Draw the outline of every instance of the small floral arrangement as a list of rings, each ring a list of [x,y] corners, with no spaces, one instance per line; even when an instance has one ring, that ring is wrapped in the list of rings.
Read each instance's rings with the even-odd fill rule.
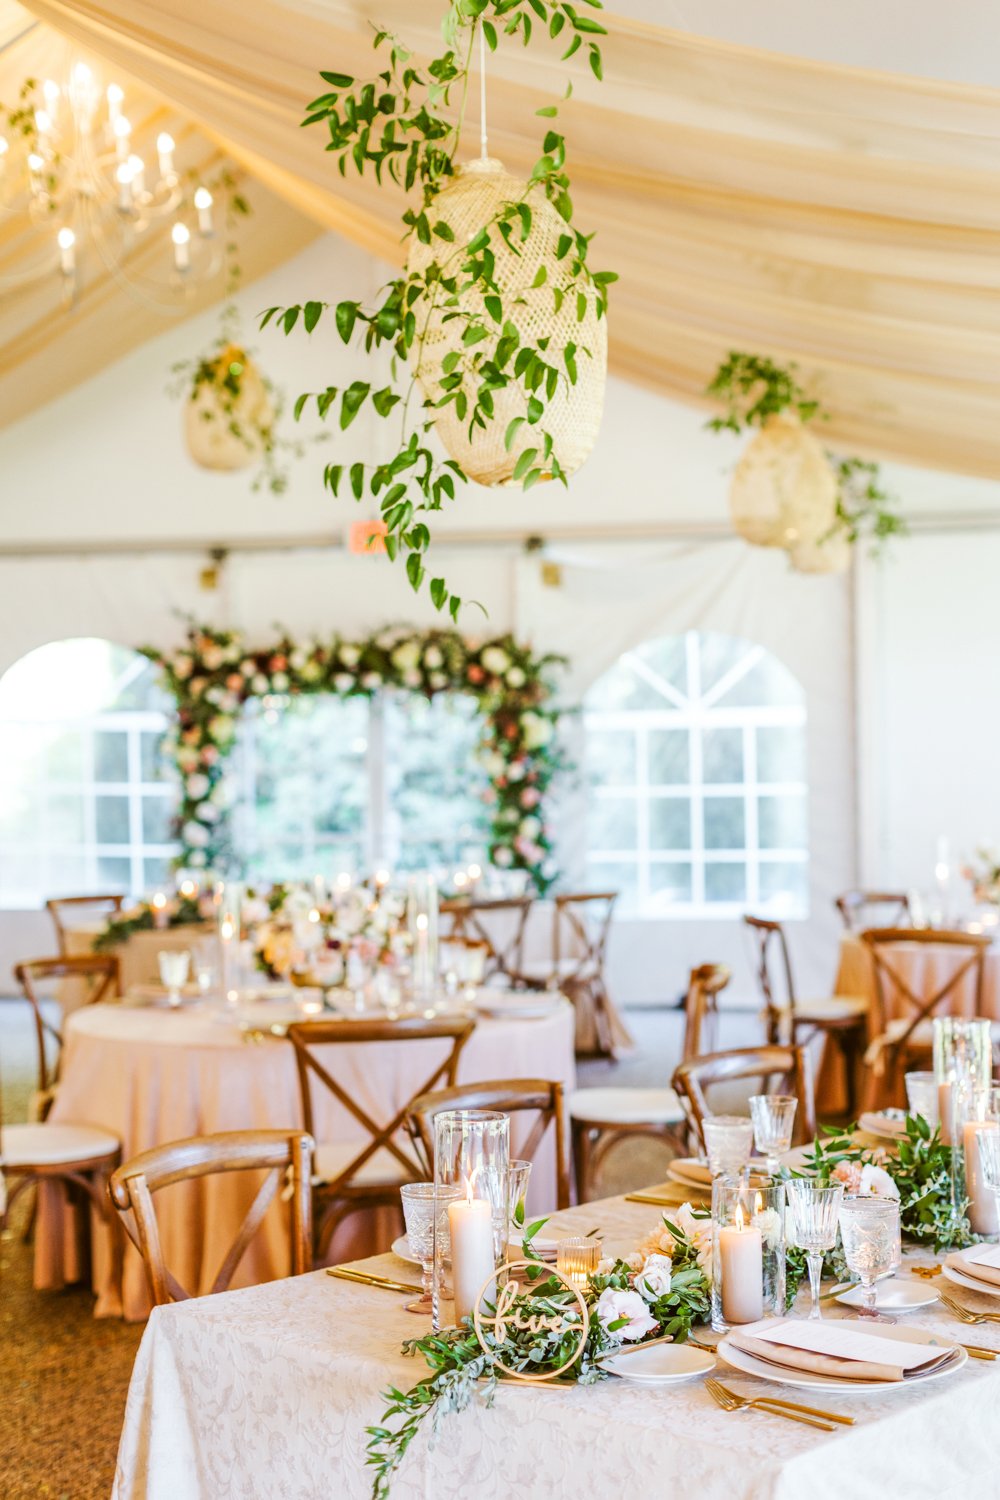
[[[403,957],[408,947],[408,935],[404,929],[405,898],[388,888],[360,885],[318,899],[316,891],[306,885],[276,884],[265,894],[249,891],[242,905],[242,930],[251,943],[257,966],[271,978],[284,980],[300,973],[329,988],[348,980],[348,963],[352,953],[366,966],[390,964]]]
[[[972,884],[974,898],[977,903],[1000,906],[1000,857],[994,849],[983,847],[976,851],[975,858],[962,868],[962,876]]]
[[[136,932],[153,930],[158,926],[175,927],[200,923],[211,916],[211,895],[206,896],[177,895],[166,899],[165,905],[155,908],[151,902],[145,900],[135,903],[109,918],[104,930],[94,938],[93,947],[96,952],[107,951],[126,941]]]

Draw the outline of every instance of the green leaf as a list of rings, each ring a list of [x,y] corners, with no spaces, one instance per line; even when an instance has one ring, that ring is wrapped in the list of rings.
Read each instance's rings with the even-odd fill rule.
[[[435,608],[439,610],[442,608],[448,596],[448,590],[444,579],[440,577],[432,579],[429,588],[430,596]]]
[[[281,310],[280,307],[275,306],[266,310],[261,317],[259,326],[262,331],[275,315]]]
[[[286,336],[291,332],[295,325],[299,316],[300,311],[300,307],[297,305],[286,309],[281,318],[281,322]]]
[[[449,612],[453,621],[457,622],[459,613],[462,605],[462,599],[458,596],[452,593],[449,603]]]
[[[490,294],[484,298],[484,304],[487,311],[496,323],[501,323],[503,316],[503,310],[501,300],[498,296]]]
[[[320,76],[333,87],[339,89],[348,88],[352,86],[354,82],[354,78],[347,74],[336,72],[321,71]]]
[[[512,477],[514,481],[520,481],[531,468],[537,456],[538,448],[527,448],[519,456],[514,469]]]
[[[379,416],[384,418],[388,416],[392,409],[402,398],[389,387],[373,392],[372,401],[375,409]]]
[[[337,305],[335,315],[337,329],[343,342],[348,343],[352,335],[359,309],[359,304],[355,302],[342,302]]]
[[[298,421],[306,404],[310,398],[310,393],[307,392],[299,396],[296,400],[294,407],[294,420]]]
[[[341,400],[340,426],[341,430],[346,430],[355,418],[370,390],[369,384],[356,380],[343,394]]]
[[[544,262],[539,265],[538,270],[531,284],[532,289],[538,288],[544,284],[547,278],[547,268]]]
[[[510,452],[516,433],[526,420],[524,417],[519,416],[512,419],[506,430],[504,442],[506,451]]]
[[[352,491],[356,499],[361,500],[364,487],[364,464],[360,462],[355,462],[350,469],[350,482]]]
[[[491,51],[496,51],[497,45],[497,34],[494,25],[490,22],[485,20],[482,22],[484,37]]]
[[[558,112],[558,106],[550,105],[541,108],[535,111],[536,116],[549,118],[557,116]]]
[[[305,305],[303,313],[303,320],[307,333],[311,333],[317,324],[324,310],[324,303],[317,301],[308,301]]]
[[[414,592],[418,591],[425,575],[425,570],[423,566],[419,552],[411,552],[408,556],[406,562],[406,571],[408,579]]]

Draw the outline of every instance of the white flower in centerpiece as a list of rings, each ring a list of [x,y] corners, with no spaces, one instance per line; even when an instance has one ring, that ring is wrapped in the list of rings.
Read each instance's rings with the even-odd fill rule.
[[[194,849],[206,847],[210,840],[209,830],[199,823],[189,820],[183,827],[182,836],[184,843]]]
[[[439,668],[443,665],[444,658],[442,652],[437,646],[432,644],[428,647],[424,653],[423,659],[425,667],[432,670]]]
[[[608,1287],[600,1296],[596,1308],[598,1319],[610,1337],[619,1341],[635,1341],[641,1339],[658,1326],[655,1319],[650,1315],[645,1301],[641,1295],[634,1291],[623,1291]],[[612,1329],[608,1325],[625,1319],[623,1326]]]
[[[502,648],[495,646],[491,646],[484,649],[480,658],[481,664],[486,671],[494,675],[501,676],[506,672],[510,665],[510,658]]]
[[[648,1256],[635,1282],[636,1289],[647,1301],[654,1301],[669,1294],[671,1286],[672,1264],[669,1256],[656,1253]]]
[[[355,667],[360,660],[361,652],[357,646],[347,643],[342,643],[339,648],[339,656],[340,660],[346,667],[351,668]]]
[[[541,748],[549,743],[554,732],[552,722],[531,710],[521,715],[521,723],[522,735],[525,746],[530,750]]]
[[[698,1264],[707,1277],[711,1278],[712,1256],[712,1230],[710,1217],[696,1217],[690,1203],[684,1203],[672,1216],[672,1221],[680,1231],[694,1246]]]
[[[653,1228],[637,1246],[638,1253],[646,1256],[657,1255],[671,1260],[676,1243],[673,1236],[663,1221]]]
[[[210,782],[208,777],[201,772],[188,776],[184,786],[189,797],[196,801],[201,801],[210,791]]]
[[[419,643],[415,640],[411,639],[401,642],[391,653],[391,660],[394,666],[404,675],[418,667],[421,653]]]
[[[873,1195],[897,1199],[901,1198],[898,1187],[889,1173],[881,1167],[867,1163],[862,1169],[860,1184],[858,1189],[859,1195]]]
[[[754,1214],[751,1221],[759,1230],[768,1249],[774,1249],[780,1240],[782,1232],[782,1218],[775,1209],[763,1209],[759,1212]]]
[[[514,666],[506,673],[506,681],[508,686],[514,689],[519,689],[524,686],[526,679],[526,675],[520,667]]]

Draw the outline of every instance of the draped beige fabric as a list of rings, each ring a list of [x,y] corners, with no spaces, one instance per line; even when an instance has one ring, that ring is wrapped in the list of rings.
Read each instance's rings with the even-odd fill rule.
[[[563,66],[555,49],[506,45],[490,61],[490,149],[514,169],[526,169],[537,154],[544,125],[534,110],[560,96],[567,65],[574,75],[575,95],[563,110],[580,225],[598,231],[594,263],[620,271],[610,319],[612,369],[671,395],[697,402],[716,363],[733,347],[796,359],[832,412],[828,441],[849,450],[962,472],[1000,476],[1000,93],[821,65],[702,40],[610,16],[602,86],[577,59]],[[385,21],[426,53],[437,44],[439,0],[31,0],[32,13],[125,69],[209,132],[287,203],[392,262],[400,261],[398,195],[335,173],[320,128],[299,129],[303,106],[320,88],[319,67],[371,75],[370,21]],[[329,288],[301,287],[301,296],[328,294]]]

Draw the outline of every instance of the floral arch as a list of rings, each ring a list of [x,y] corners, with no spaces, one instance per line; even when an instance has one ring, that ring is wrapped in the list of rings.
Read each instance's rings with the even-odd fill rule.
[[[388,628],[362,640],[293,640],[286,635],[268,648],[248,649],[240,633],[191,623],[184,646],[170,654],[145,647],[145,654],[160,667],[164,683],[177,702],[177,728],[168,735],[166,748],[177,766],[182,793],[177,825],[182,846],[178,865],[202,869],[224,867],[229,848],[224,767],[235,740],[239,710],[252,698],[326,693],[370,697],[388,687],[434,696],[458,691],[474,697],[484,720],[478,755],[490,782],[485,794],[491,808],[490,859],[500,867],[526,870],[541,893],[556,877],[544,802],[560,760],[556,737],[558,715],[552,701],[552,673],[560,658],[536,655],[508,634],[480,643],[453,631]]]

